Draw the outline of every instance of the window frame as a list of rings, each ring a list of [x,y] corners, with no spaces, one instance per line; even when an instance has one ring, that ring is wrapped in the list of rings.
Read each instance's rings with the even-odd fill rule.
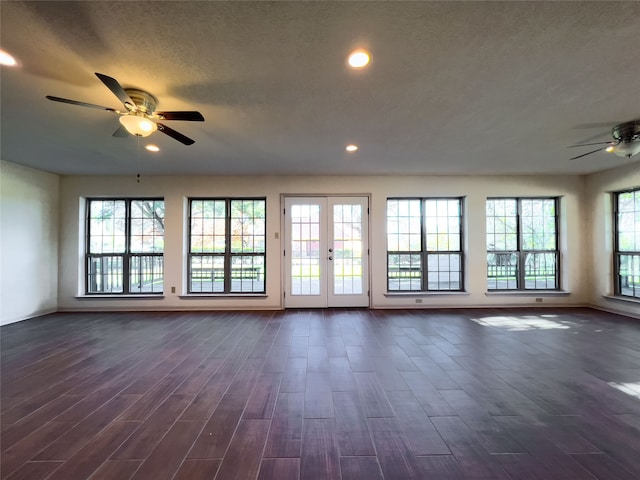
[[[516,288],[489,288],[488,282],[489,276],[488,270],[489,266],[488,261],[486,270],[487,288],[487,292],[528,292],[561,291],[561,285],[560,238],[560,223],[559,219],[560,203],[560,197],[556,196],[528,196],[516,197],[511,196],[507,197],[487,197],[485,204],[485,223],[488,217],[487,214],[487,203],[492,200],[514,200],[516,203],[516,250],[486,250],[487,257],[490,253],[497,253],[515,254],[517,258],[517,263]],[[554,208],[555,250],[528,249],[523,249],[523,211],[522,200],[554,200]],[[526,288],[526,270],[524,266],[526,263],[526,255],[534,253],[551,253],[555,254],[555,263],[556,267],[555,271],[554,288]],[[488,237],[488,232],[484,234]]]
[[[84,266],[84,291],[87,296],[126,296],[130,295],[155,296],[164,296],[164,246],[161,252],[131,252],[132,237],[131,214],[131,203],[137,201],[155,202],[160,201],[165,202],[164,197],[86,197],[85,202],[85,243]],[[123,252],[101,253],[91,253],[91,204],[95,201],[102,201],[125,202],[125,228],[124,233],[125,247]],[[90,291],[91,275],[91,258],[105,258],[107,257],[122,257],[122,292],[104,291]],[[130,285],[132,257],[157,257],[162,259],[162,272],[163,286],[161,291],[132,291]],[[165,233],[163,229],[163,242]]]
[[[447,196],[445,197],[388,197],[385,204],[388,209],[389,201],[419,201],[420,209],[420,250],[401,250],[393,251],[389,250],[389,233],[388,229],[389,221],[388,213],[385,213],[386,271],[386,289],[388,293],[397,294],[411,294],[430,293],[434,294],[454,292],[458,293],[465,292],[465,231],[464,227],[465,207],[465,196]],[[427,245],[426,201],[457,200],[459,208],[458,224],[459,234],[459,250],[428,250]],[[421,268],[420,289],[390,289],[389,260],[390,255],[419,255]],[[428,265],[429,255],[458,255],[460,264],[459,288],[455,289],[451,288],[445,289],[438,288],[434,289],[429,287],[429,270]]]
[[[612,192],[613,226],[613,274],[614,296],[624,299],[636,300],[640,301],[640,287],[632,287],[633,295],[628,295],[623,293],[621,273],[620,271],[621,257],[625,255],[637,258],[640,263],[640,250],[635,249],[631,251],[621,251],[619,241],[619,196],[626,193],[632,193],[640,196],[640,187],[633,188]],[[633,210],[637,217],[639,211]],[[635,223],[634,219],[634,227],[638,228]]]
[[[266,288],[267,272],[266,268],[267,260],[267,236],[266,232],[267,218],[267,197],[189,197],[187,204],[188,217],[187,234],[187,295],[226,296],[243,296],[262,295],[266,294]],[[225,253],[207,252],[192,252],[192,214],[194,201],[225,201],[225,216],[224,220],[225,228]],[[232,221],[231,206],[232,201],[264,201],[264,252],[233,252],[231,245],[232,230],[231,225]],[[192,261],[193,257],[224,257],[224,270],[223,291],[207,290],[194,291],[192,287]],[[262,281],[263,287],[261,291],[232,291],[232,257],[263,257],[263,270]]]

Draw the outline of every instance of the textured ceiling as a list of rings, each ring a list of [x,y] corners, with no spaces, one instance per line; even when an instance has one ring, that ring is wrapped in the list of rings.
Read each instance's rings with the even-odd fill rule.
[[[0,3],[2,48],[14,54],[22,64],[17,68],[1,67],[1,159],[62,174],[323,174],[584,174],[636,162],[601,152],[570,162],[570,157],[590,150],[565,148],[574,143],[608,140],[613,124],[640,118],[640,61],[637,44],[640,27],[640,2],[152,2],[4,2]],[[197,141],[187,147],[159,132],[139,143],[156,143],[162,151],[154,155],[139,148],[137,139],[110,136],[120,124],[113,113],[47,101],[46,94],[122,109],[120,102],[94,75],[95,71],[114,77],[124,86],[143,88],[158,97],[160,110],[199,110],[207,120],[203,123],[173,121],[166,124]],[[370,68],[356,72],[345,67],[346,54],[357,46],[369,49],[374,57]],[[346,154],[344,146],[353,142],[361,147],[355,154]]]

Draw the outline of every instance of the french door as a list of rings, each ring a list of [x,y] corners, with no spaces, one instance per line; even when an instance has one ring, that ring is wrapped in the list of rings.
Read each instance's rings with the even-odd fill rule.
[[[368,197],[339,197],[285,197],[284,213],[285,217],[284,270],[285,274],[285,308],[360,307],[369,305],[368,276]]]

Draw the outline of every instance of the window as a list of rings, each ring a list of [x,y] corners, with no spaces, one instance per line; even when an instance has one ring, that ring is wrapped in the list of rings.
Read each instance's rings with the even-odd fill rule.
[[[614,252],[614,262],[615,294],[621,296],[636,298],[640,298],[640,188],[629,191],[614,193],[614,223],[615,227]]]
[[[559,259],[557,229],[557,220],[558,198],[494,198],[486,200],[487,270],[488,290],[546,290],[559,288],[559,274],[558,269]]]
[[[266,199],[225,199],[190,199],[189,204],[190,227],[189,236],[188,293],[265,293],[265,245]]]
[[[387,291],[461,291],[463,287],[462,216],[462,198],[428,198],[424,199],[387,199]]]
[[[86,294],[161,294],[163,290],[164,213],[165,208],[163,199],[87,199]]]

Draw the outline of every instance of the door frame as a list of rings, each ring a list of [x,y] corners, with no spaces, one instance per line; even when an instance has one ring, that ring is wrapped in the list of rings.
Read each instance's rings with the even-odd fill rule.
[[[280,251],[281,293],[280,300],[282,309],[286,309],[286,295],[288,294],[287,277],[287,261],[289,257],[285,256],[287,246],[285,204],[287,198],[356,198],[367,198],[367,213],[366,217],[367,225],[367,233],[366,237],[367,245],[367,254],[363,261],[366,261],[367,271],[366,283],[362,286],[367,289],[368,306],[358,308],[371,308],[371,263],[370,258],[371,224],[370,220],[371,198],[371,193],[352,193],[346,194],[340,193],[336,194],[322,193],[280,193]],[[353,308],[351,307],[321,307],[324,308]],[[306,308],[304,307],[288,307],[291,308]],[[328,289],[328,281],[326,287]]]

